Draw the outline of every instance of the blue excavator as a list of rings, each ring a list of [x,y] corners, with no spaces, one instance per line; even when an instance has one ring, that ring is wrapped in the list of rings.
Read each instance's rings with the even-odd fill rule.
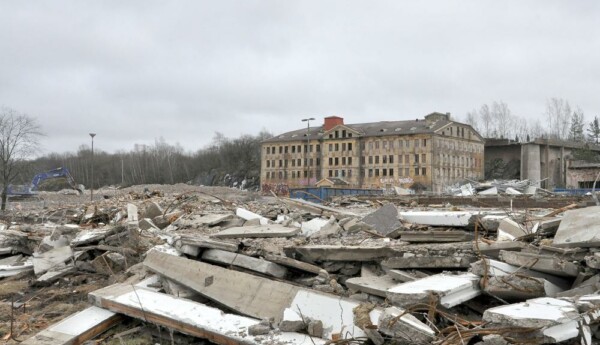
[[[78,185],[70,173],[68,169],[64,167],[60,167],[52,170],[40,173],[34,176],[30,185],[9,185],[7,189],[7,195],[10,197],[28,197],[37,195],[39,185],[44,181],[51,179],[63,178],[66,180],[70,187],[82,194],[84,189],[83,185]]]

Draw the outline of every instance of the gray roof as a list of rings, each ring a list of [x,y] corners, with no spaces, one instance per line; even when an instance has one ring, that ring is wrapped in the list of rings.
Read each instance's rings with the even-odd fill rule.
[[[447,125],[456,121],[440,120],[434,122],[423,119],[417,119],[415,120],[393,121],[385,121],[355,124],[344,124],[344,126],[352,129],[360,133],[360,135],[369,137],[376,136],[386,136],[431,133]],[[301,129],[284,133],[263,141],[263,143],[304,140],[307,140],[307,129]],[[324,133],[323,126],[310,127],[309,140],[328,139],[323,136]]]

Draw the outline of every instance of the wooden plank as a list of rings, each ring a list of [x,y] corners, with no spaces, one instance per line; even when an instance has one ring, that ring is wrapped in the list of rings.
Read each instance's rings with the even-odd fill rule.
[[[145,267],[161,275],[193,290],[210,299],[218,302],[245,315],[261,319],[274,317],[276,322],[281,321],[284,309],[289,306],[300,288],[292,285],[255,276],[246,273],[235,271],[201,262],[174,256],[150,250],[144,262]]]
[[[221,310],[188,300],[125,284],[117,284],[90,293],[90,300],[96,305],[109,310],[156,324],[196,337],[206,339],[217,344],[225,345],[244,344],[260,344],[266,340],[270,343],[282,343],[304,345],[321,345],[325,343],[324,339],[312,338],[303,334],[288,332],[253,337],[248,334],[248,327],[259,324],[261,320],[242,316],[225,313]]]
[[[122,320],[122,316],[95,306],[93,306],[72,315],[40,332],[32,337],[22,342],[23,345],[73,345],[80,344],[97,336],[118,323]]]
[[[246,226],[229,228],[212,235],[210,237],[221,238],[267,238],[288,237],[292,237],[301,232],[300,228],[285,227],[285,226],[278,224],[267,224],[269,225]]]

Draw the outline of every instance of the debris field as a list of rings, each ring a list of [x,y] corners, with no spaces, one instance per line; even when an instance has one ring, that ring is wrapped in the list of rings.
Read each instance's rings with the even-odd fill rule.
[[[600,210],[591,197],[556,209],[437,205],[401,205],[393,202],[346,197],[326,205],[226,188],[156,185],[97,191],[98,199],[92,202],[85,196],[44,193],[39,200],[12,202],[0,225],[0,336],[7,344],[306,344],[480,344],[596,344],[600,338]]]

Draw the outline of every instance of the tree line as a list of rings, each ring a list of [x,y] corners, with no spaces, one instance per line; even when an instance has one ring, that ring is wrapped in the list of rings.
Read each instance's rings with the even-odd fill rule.
[[[484,104],[478,109],[474,109],[466,113],[463,121],[473,127],[485,138],[493,138],[512,139],[523,142],[539,138],[566,140],[596,144],[600,143],[600,125],[598,115],[594,117],[587,123],[583,111],[580,107],[572,107],[567,100],[560,98],[551,98],[546,101],[543,119],[519,116],[513,113],[505,101],[494,101],[490,105]]]

